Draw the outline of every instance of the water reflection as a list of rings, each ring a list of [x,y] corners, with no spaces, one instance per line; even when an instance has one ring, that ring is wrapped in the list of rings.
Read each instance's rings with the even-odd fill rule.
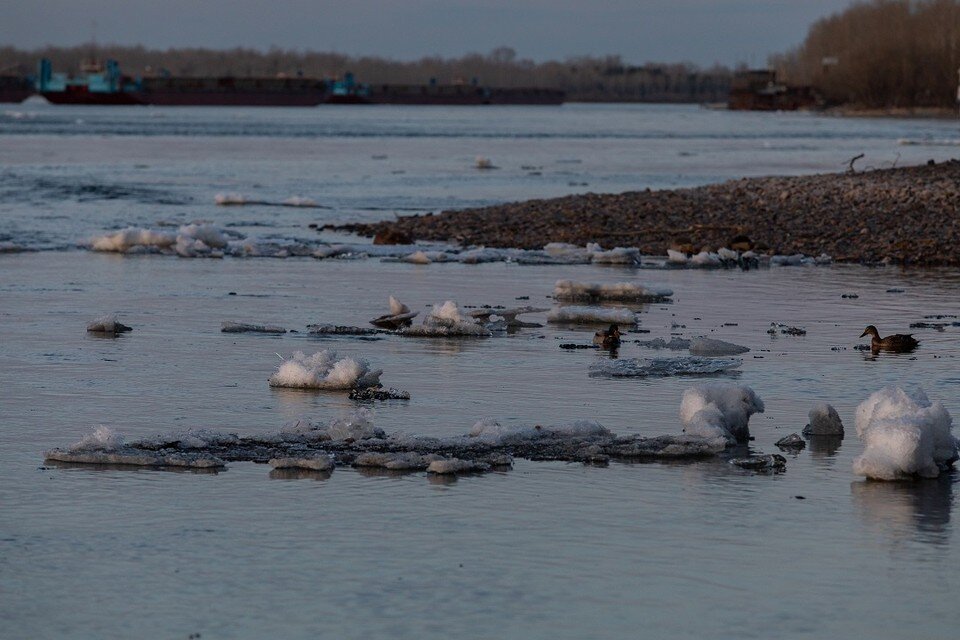
[[[835,457],[841,446],[844,436],[842,435],[811,435],[807,437],[807,442],[811,456],[817,459],[827,459]]]
[[[936,479],[901,482],[885,482],[865,481],[851,483],[851,494],[865,525],[881,530],[896,541],[915,537],[922,542],[939,545],[947,543],[951,534],[949,524],[953,497],[951,493],[955,474],[943,474]]]
[[[290,468],[286,469],[274,469],[269,472],[269,479],[286,480],[299,480],[303,479],[326,480],[330,478],[332,474],[328,471],[319,471],[308,469],[301,469]]]

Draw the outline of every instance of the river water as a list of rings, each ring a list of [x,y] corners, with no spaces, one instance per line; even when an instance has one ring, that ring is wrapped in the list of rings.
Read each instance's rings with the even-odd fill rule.
[[[751,175],[837,171],[861,151],[860,167],[940,161],[956,154],[950,146],[898,145],[898,139],[955,139],[956,122],[834,119],[798,114],[739,114],[689,107],[570,105],[561,107],[236,109],[72,108],[29,103],[0,112],[0,243],[21,250],[0,256],[0,636],[15,638],[98,638],[425,637],[577,638],[630,636],[689,638],[951,637],[956,634],[958,537],[953,517],[955,474],[923,482],[871,483],[853,474],[852,461],[863,449],[853,430],[853,409],[870,394],[888,384],[915,384],[959,414],[958,327],[914,330],[923,343],[914,354],[872,356],[853,348],[866,323],[892,333],[928,316],[957,314],[960,272],[845,266],[774,267],[749,271],[492,264],[402,264],[375,259],[205,259],[95,253],[83,248],[89,238],[129,226],[158,229],[202,220],[243,235],[285,242],[338,238],[308,226],[572,193],[686,186]],[[394,294],[416,310],[451,298],[462,305],[553,306],[548,296],[559,279],[659,284],[674,290],[673,303],[639,305],[641,333],[628,334],[620,358],[663,355],[632,340],[707,335],[750,347],[738,373],[708,381],[749,385],[767,406],[751,420],[752,452],[775,453],[775,440],[802,429],[813,405],[831,402],[847,426],[843,441],[811,442],[777,475],[755,474],[718,461],[600,465],[516,460],[512,470],[447,480],[421,473],[386,475],[339,467],[330,477],[271,473],[266,465],[235,463],[218,473],[43,465],[43,451],[71,444],[102,423],[131,439],[193,427],[251,434],[274,431],[296,418],[329,419],[357,408],[345,394],[276,390],[266,384],[282,356],[331,348],[384,369],[382,383],[409,391],[413,399],[375,404],[372,420],[389,433],[456,436],[485,416],[513,426],[592,419],[623,435],[679,433],[679,396],[699,378],[615,379],[589,377],[589,367],[610,355],[558,349],[560,342],[588,342],[595,327],[546,325],[484,340],[314,338],[302,331],[310,323],[366,325]],[[280,336],[222,334],[221,321],[272,322],[301,331]],[[87,321],[114,311],[135,331],[110,340],[85,333]],[[769,335],[771,321],[805,327],[806,336]],[[270,203],[218,208],[216,194]],[[291,197],[309,198],[322,208],[273,207]],[[497,170],[476,170],[475,157],[489,158]],[[524,317],[544,324],[544,312]]]

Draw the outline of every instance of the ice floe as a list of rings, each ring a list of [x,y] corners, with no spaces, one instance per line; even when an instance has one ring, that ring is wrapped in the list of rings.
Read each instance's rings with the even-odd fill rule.
[[[691,340],[677,337],[672,337],[670,341],[668,342],[662,338],[657,338],[652,340],[638,341],[634,342],[642,347],[657,349],[680,350],[687,350],[690,348]]]
[[[672,289],[661,287],[647,287],[634,283],[623,282],[607,284],[593,283],[586,283],[569,280],[558,280],[555,285],[553,295],[557,300],[590,301],[598,302],[603,301],[658,301],[671,297],[673,293]]]
[[[782,472],[786,466],[786,459],[782,456],[778,454],[765,454],[731,459],[728,463],[746,469],[758,471],[772,471],[776,473]]]
[[[100,317],[89,323],[86,328],[87,332],[95,333],[115,335],[120,333],[132,331],[132,328],[119,322],[115,314],[109,314]]]
[[[708,440],[724,440],[730,443],[747,441],[749,437],[748,421],[751,415],[764,412],[764,404],[750,387],[727,384],[707,384],[688,389],[684,393],[681,400],[680,417],[685,433],[702,437]]]
[[[409,400],[411,396],[409,392],[392,388],[386,389],[375,387],[368,387],[360,389],[351,389],[349,396],[350,399],[360,401],[375,401],[398,400]]]
[[[358,327],[346,325],[322,324],[311,324],[306,327],[309,334],[325,336],[328,335],[354,336],[370,336],[385,332],[381,330],[365,327]]]
[[[321,472],[329,472],[333,470],[335,466],[333,459],[328,455],[322,453],[295,457],[294,456],[277,458],[272,458],[268,461],[269,465],[275,469],[300,469]]]
[[[856,432],[864,444],[864,452],[853,461],[854,472],[875,480],[896,480],[918,477],[931,478],[952,467],[958,456],[957,441],[951,433],[952,418],[940,401],[932,403],[920,388],[908,390],[898,387],[887,387],[873,394],[857,407],[855,415]]]
[[[696,356],[678,356],[659,358],[633,358],[602,361],[591,366],[590,375],[594,377],[661,377],[691,375],[707,375],[723,373],[739,368],[743,361],[739,358],[715,358]]]
[[[123,437],[108,427],[102,425],[73,445],[65,449],[55,449],[45,452],[45,460],[66,463],[103,465],[121,465],[143,467],[175,467],[199,469],[219,468],[225,466],[224,461],[206,452],[195,452],[175,450],[158,451],[126,445]]]
[[[693,337],[690,342],[689,351],[692,355],[707,356],[725,356],[742,354],[750,351],[750,348],[716,339],[701,337]]]
[[[277,334],[283,334],[288,331],[284,328],[279,326],[266,324],[261,325],[257,324],[240,323],[231,321],[225,321],[221,323],[221,332],[228,333],[254,333]]]
[[[793,433],[782,438],[775,442],[775,445],[782,450],[789,451],[798,451],[806,447],[806,443],[802,437],[799,434]]]
[[[551,310],[547,316],[547,322],[554,323],[589,324],[623,324],[631,326],[635,324],[637,320],[636,312],[622,307],[606,308],[602,307],[570,305],[557,307]]]
[[[341,358],[333,350],[324,350],[309,356],[300,351],[295,352],[292,358],[283,362],[269,380],[269,386],[306,389],[333,390],[346,390],[356,387],[366,387],[378,385],[382,370],[372,370],[368,362],[347,357]]]
[[[453,301],[449,300],[441,304],[435,304],[428,315],[424,319],[421,325],[410,326],[400,329],[400,334],[405,336],[420,337],[489,337],[492,333],[485,325],[470,317],[462,315],[457,304]]]
[[[408,306],[402,303],[393,296],[389,296],[389,313],[378,317],[371,320],[370,323],[381,328],[393,330],[412,324],[412,319],[417,316],[419,312],[411,312]]]
[[[492,322],[497,322],[496,318],[500,318],[505,329],[532,328],[543,327],[538,323],[526,322],[516,317],[524,314],[544,312],[549,309],[526,306],[524,307],[496,309],[492,308],[484,308],[472,310],[467,314],[471,317],[486,323]]]
[[[835,408],[828,404],[824,403],[816,406],[810,410],[808,416],[809,422],[804,428],[802,432],[804,436],[817,435],[842,436],[844,433],[844,428],[838,413]]]

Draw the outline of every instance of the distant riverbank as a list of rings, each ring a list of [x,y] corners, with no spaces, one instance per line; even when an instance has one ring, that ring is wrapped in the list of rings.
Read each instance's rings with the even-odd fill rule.
[[[585,194],[400,218],[372,224],[355,224],[338,227],[361,235],[446,241],[495,247],[539,248],[549,242],[639,247],[644,254],[664,255],[670,246],[694,250],[727,246],[735,236],[746,236],[759,252],[778,254],[828,254],[838,261],[936,266],[960,263],[960,160],[943,163],[873,171],[793,177],[746,178],[696,188],[604,194]]]

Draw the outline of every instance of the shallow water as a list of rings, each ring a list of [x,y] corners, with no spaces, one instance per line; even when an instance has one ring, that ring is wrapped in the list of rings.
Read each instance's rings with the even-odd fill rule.
[[[855,405],[886,384],[917,383],[957,415],[957,327],[914,331],[923,342],[915,354],[871,356],[852,348],[867,322],[891,333],[933,314],[955,314],[960,278],[955,270],[908,271],[841,266],[772,268],[753,271],[643,270],[601,266],[413,265],[366,260],[190,260],[161,256],[114,256],[74,250],[0,255],[0,619],[10,637],[242,637],[330,635],[341,637],[570,637],[632,635],[641,627],[652,637],[874,637],[951,637],[958,621],[952,567],[960,560],[953,520],[955,473],[928,483],[871,483],[852,475],[852,460],[863,450],[852,429]],[[305,225],[387,205],[432,208],[583,190],[518,170],[532,156],[581,159],[571,166],[597,191],[668,185],[666,175],[685,185],[746,173],[781,172],[736,150],[724,166],[719,149],[772,142],[782,173],[827,169],[825,158],[848,146],[894,154],[904,126],[948,138],[940,122],[842,121],[785,115],[727,114],[686,108],[574,107],[555,110],[169,110],[77,110],[27,105],[38,112],[26,134],[7,121],[0,128],[4,183],[0,195],[0,233],[36,247],[67,246],[102,230],[158,220],[269,221],[271,234],[313,237]],[[410,391],[412,400],[373,404],[375,424],[389,432],[457,436],[485,415],[513,425],[596,419],[617,433],[679,433],[679,396],[703,378],[590,378],[590,367],[608,354],[558,348],[564,342],[589,342],[595,328],[545,324],[545,313],[524,316],[545,326],[482,340],[315,338],[304,333],[307,323],[360,324],[385,312],[390,293],[424,314],[432,303],[552,306],[548,296],[559,278],[593,282],[630,281],[674,289],[673,303],[637,305],[645,333],[627,334],[621,358],[676,355],[639,347],[632,340],[705,335],[750,347],[738,374],[705,379],[750,385],[768,407],[751,420],[752,452],[776,453],[775,440],[804,427],[808,410],[822,401],[835,405],[848,430],[843,441],[810,441],[780,475],[755,475],[720,460],[678,464],[612,464],[608,467],[518,460],[510,471],[446,480],[421,474],[391,475],[339,468],[329,476],[273,472],[265,465],[234,463],[220,474],[41,465],[43,450],[73,443],[97,424],[107,424],[131,439],[193,426],[259,434],[301,416],[326,420],[356,407],[344,394],[271,389],[266,382],[284,355],[333,348],[384,369],[383,384]],[[663,131],[656,143],[675,150],[702,144],[708,159],[679,155],[646,173],[616,131],[635,118]],[[232,191],[273,200],[297,194],[342,204],[331,210],[214,207],[213,194]],[[221,334],[222,320],[278,324],[301,332],[280,336]],[[87,321],[113,311],[134,331],[110,340],[85,333]],[[389,157],[402,158],[424,187],[386,171],[363,173]],[[124,184],[125,193],[84,201],[75,185]],[[767,335],[771,321],[807,328],[803,337]],[[489,155],[503,169],[483,173],[471,168],[475,154]],[[36,177],[50,175],[68,192],[37,189]],[[76,118],[97,124],[92,135],[69,130]],[[792,132],[815,150],[788,150]],[[604,135],[563,137],[594,127]],[[342,162],[338,181],[322,170]],[[422,132],[431,117],[442,136]],[[156,190],[176,204],[141,195]],[[517,137],[527,127],[545,135]],[[690,131],[669,129],[691,119]]]

